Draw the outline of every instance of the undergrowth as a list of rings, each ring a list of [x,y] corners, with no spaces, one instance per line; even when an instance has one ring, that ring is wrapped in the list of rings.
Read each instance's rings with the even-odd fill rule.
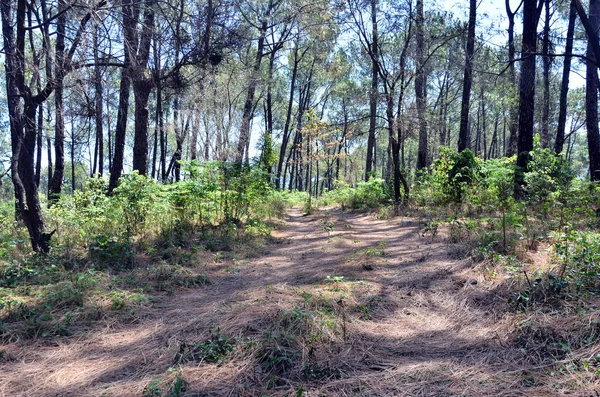
[[[136,307],[152,304],[156,295],[175,293],[178,289],[207,286],[211,283],[205,274],[206,267],[224,257],[251,258],[262,254],[272,229],[287,207],[298,201],[297,195],[272,190],[263,172],[245,170],[229,164],[191,162],[184,167],[186,178],[181,182],[163,186],[149,178],[133,173],[123,176],[112,195],[106,195],[106,180],[89,178],[83,191],[76,191],[73,196],[65,195],[45,213],[49,226],[56,230],[49,255],[33,255],[28,252],[26,232],[18,222],[12,222],[15,208],[6,203],[0,209],[3,226],[0,230],[0,339],[5,343],[18,342],[33,338],[70,335],[93,326],[94,322],[108,316],[118,316],[124,320],[135,316]]]

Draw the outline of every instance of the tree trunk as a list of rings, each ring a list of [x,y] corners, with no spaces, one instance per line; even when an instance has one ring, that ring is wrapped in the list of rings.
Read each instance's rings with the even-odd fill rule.
[[[94,165],[94,170],[101,176],[103,175],[104,167],[104,147],[103,124],[103,86],[100,66],[98,65],[100,60],[99,55],[98,27],[95,28],[94,35],[94,59],[96,64],[94,68],[95,92],[95,127],[97,151],[97,170],[96,167],[96,161]]]
[[[157,100],[156,107],[158,127],[160,139],[160,167],[159,165],[160,173],[160,178],[162,182],[166,182],[167,177],[166,170],[167,144],[167,140],[166,131],[164,127],[164,117],[163,102],[162,89],[160,81],[157,86],[157,90],[156,99]]]
[[[518,153],[517,164],[524,173],[526,171],[529,158],[529,153],[533,148],[534,107],[535,99],[535,72],[537,37],[537,27],[539,16],[536,0],[524,0],[523,7],[523,23],[521,71],[519,101]],[[522,184],[522,173],[516,173],[518,184]]]
[[[262,155],[263,159],[263,167],[268,174],[272,174],[272,165],[273,149],[272,145],[273,129],[273,100],[272,95],[273,73],[276,52],[272,49],[269,59],[268,82],[266,104],[266,126],[263,144],[263,151]]]
[[[71,161],[71,194],[74,195],[76,187],[75,164],[75,148],[76,140],[74,118],[72,115],[71,122],[71,149],[70,153]]]
[[[545,10],[545,19],[543,33],[542,61],[543,63],[543,102],[542,106],[541,139],[541,146],[546,149],[549,145],[549,127],[550,105],[550,72],[552,61],[550,54],[550,19],[551,15],[550,10],[550,0],[544,0],[545,4],[544,6]]]
[[[145,3],[144,17],[141,30],[139,34],[139,45],[136,56],[130,54],[130,58],[133,62],[131,70],[132,74],[135,110],[135,121],[133,155],[133,170],[138,171],[140,175],[146,175],[148,171],[148,133],[149,111],[148,106],[149,96],[153,87],[154,79],[145,77],[150,53],[150,48],[154,25],[154,0],[146,0]]]
[[[266,33],[268,26],[268,22],[266,19],[262,21],[257,47],[257,51],[253,68],[251,72],[250,80],[248,88],[247,95],[243,110],[242,121],[236,156],[236,162],[241,164],[244,160],[244,156],[248,157],[246,150],[250,140],[250,122],[251,122],[254,105],[254,98],[259,76],[258,76],[263,55],[265,38]],[[267,18],[269,14],[267,11]]]
[[[121,76],[118,107],[117,120],[115,129],[114,148],[114,153],[110,175],[109,184],[109,193],[117,187],[118,181],[122,174],[123,169],[125,145],[126,138],[127,118],[129,105],[130,87],[131,84],[129,74],[127,67],[124,67],[121,72]]]
[[[417,110],[417,114],[419,126],[419,136],[417,162],[417,169],[428,168],[428,140],[427,131],[426,108],[426,78],[424,52],[425,52],[424,27],[424,19],[423,0],[417,0],[416,29],[416,64],[415,91]]]
[[[399,204],[401,200],[400,185],[403,184],[405,193],[404,201],[408,200],[408,185],[402,173],[400,166],[400,148],[395,128],[396,120],[393,112],[394,104],[394,91],[392,88],[388,88],[386,94],[386,115],[388,122],[388,128],[392,159],[394,199],[395,204]]]
[[[483,156],[484,160],[487,160],[487,133],[486,118],[485,99],[483,85],[482,87],[480,96],[481,100],[481,122],[482,130],[481,128],[482,133],[481,136],[482,142]]]
[[[114,155],[113,157],[108,189],[110,193],[117,187],[118,181],[122,174],[124,162],[124,156],[126,136],[127,122],[131,81],[130,71],[131,67],[131,49],[124,51],[124,65],[121,71],[117,120],[115,130]],[[132,6],[132,0],[122,0],[123,27],[124,37],[124,45],[125,49],[133,47],[138,16]]]
[[[590,176],[592,181],[596,181],[600,180],[600,135],[598,123],[598,91],[599,87],[598,82],[598,68],[596,59],[591,42],[595,39],[588,34],[588,40],[586,68],[586,121],[590,170]],[[600,0],[590,0],[589,5],[589,21],[592,29],[597,33],[600,26]]]
[[[48,135],[46,138],[47,152],[48,159],[47,174],[47,181],[51,181],[53,177],[53,172],[52,151],[52,146],[51,139]],[[46,197],[49,202],[50,194],[51,194],[50,189],[50,183],[48,183],[46,194]]]
[[[283,173],[284,180],[281,184],[282,170],[291,132],[290,131],[290,126],[296,82],[299,62],[298,53],[298,45],[297,42],[294,51],[294,61],[290,86],[290,92],[287,111],[286,115],[286,119],[283,132],[279,158],[277,170],[277,174],[275,183],[277,188],[285,187],[285,173]]]
[[[378,55],[378,35],[377,12],[377,0],[371,0],[372,41],[370,50],[372,59],[372,74],[370,96],[370,109],[369,128],[367,144],[366,164],[365,171],[365,180],[367,182],[373,169],[376,145],[376,133],[377,113],[378,91],[379,62]]]
[[[567,31],[563,69],[559,105],[558,125],[554,148],[554,152],[558,155],[563,151],[565,137],[565,133],[567,113],[567,104],[569,85],[569,76],[570,76],[573,45],[573,40],[575,27],[576,17],[577,16],[575,6],[571,0],[569,15],[569,18]]]
[[[65,33],[67,17],[65,12],[66,5],[65,0],[58,1],[58,13],[56,33],[56,57],[55,90],[54,94],[55,98],[55,132],[54,136],[55,154],[55,164],[53,176],[51,183],[51,191],[50,204],[56,202],[60,196],[64,175],[64,111],[63,90],[64,86],[65,46]]]
[[[148,170],[148,133],[149,111],[148,107],[149,97],[151,90],[151,84],[145,79],[142,81],[135,81],[133,85],[134,89],[135,119],[134,137],[133,158],[133,170],[138,171],[140,175],[146,175]]]
[[[466,56],[464,73],[462,99],[460,125],[458,145],[458,151],[460,152],[470,147],[470,139],[468,126],[470,105],[470,95],[472,83],[472,75],[473,69],[472,64],[474,53],[476,18],[476,14],[477,0],[470,0],[470,7],[467,38],[466,49]]]
[[[39,190],[39,186],[41,178],[41,165],[42,161],[43,141],[43,125],[44,121],[43,119],[44,115],[43,108],[43,104],[40,104],[38,110],[37,132],[36,155],[35,183]]]
[[[505,4],[509,25],[507,30],[508,36],[508,50],[509,74],[512,86],[512,94],[510,103],[509,130],[509,138],[508,147],[505,151],[507,156],[511,156],[516,154],[517,147],[519,120],[519,110],[518,97],[516,93],[518,82],[515,65],[515,47],[514,36],[515,16],[518,10],[512,11],[510,5],[510,0],[505,0]]]
[[[42,215],[34,172],[34,152],[36,137],[36,109],[45,98],[38,103],[27,94],[24,99],[25,112],[21,106],[21,93],[19,86],[24,87],[25,75],[25,27],[26,5],[25,0],[17,1],[16,27],[17,35],[15,41],[15,34],[13,26],[13,0],[1,0],[0,5],[0,11],[2,22],[2,33],[4,45],[4,55],[7,103],[11,137],[11,178],[13,182],[15,193],[17,218],[24,222],[28,230],[32,249],[36,252],[48,252],[51,233],[45,233],[45,225]]]
[[[198,108],[194,108],[193,115],[193,120],[190,141],[190,160],[192,161],[197,160],[197,155],[198,135],[200,123],[200,112]]]

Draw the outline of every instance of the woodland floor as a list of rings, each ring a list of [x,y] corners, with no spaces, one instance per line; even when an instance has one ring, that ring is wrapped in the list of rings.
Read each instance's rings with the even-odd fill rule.
[[[545,357],[534,358],[514,340],[514,323],[527,321],[527,314],[507,312],[506,286],[486,279],[469,258],[463,258],[442,234],[422,237],[423,224],[409,218],[377,219],[368,215],[329,209],[305,217],[299,209],[291,209],[273,234],[275,238],[260,257],[244,261],[216,260],[202,268],[211,284],[158,297],[153,304],[139,310],[134,319],[127,322],[108,320],[93,330],[69,338],[41,339],[11,348],[12,361],[0,362],[0,396],[149,396],[148,385],[155,379],[166,381],[178,375],[189,382],[185,396],[447,396],[508,396],[597,395],[598,381],[580,382],[576,376],[552,373],[557,364]],[[193,361],[173,363],[184,342],[206,341],[219,327],[220,335],[237,338],[236,347],[226,359],[216,364]],[[270,353],[253,347],[271,330],[280,330],[296,343],[296,351],[289,350],[289,363],[267,367],[269,358],[286,350],[283,342],[270,342]],[[319,316],[319,307],[334,321],[312,340],[305,330],[291,329],[291,312],[308,322]]]

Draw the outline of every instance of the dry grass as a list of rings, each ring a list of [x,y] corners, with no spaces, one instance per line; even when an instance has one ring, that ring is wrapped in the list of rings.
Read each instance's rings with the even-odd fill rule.
[[[433,238],[421,235],[422,224],[409,218],[386,220],[332,210],[304,217],[298,209],[289,212],[287,222],[274,232],[275,239],[259,257],[214,254],[199,268],[212,283],[204,288],[179,291],[175,296],[159,295],[151,304],[140,306],[126,323],[112,317],[100,320],[94,328],[75,337],[41,339],[21,345],[8,345],[0,348],[5,353],[0,361],[0,395],[13,396],[124,396],[147,395],[153,387],[165,394],[180,378],[188,382],[184,395],[205,396],[322,396],[525,396],[592,395],[600,386],[595,370],[600,324],[596,301],[586,302],[586,314],[572,307],[521,312],[506,312],[512,286],[498,278],[490,278],[463,256],[454,254],[443,229]],[[165,279],[158,268],[155,281]]]

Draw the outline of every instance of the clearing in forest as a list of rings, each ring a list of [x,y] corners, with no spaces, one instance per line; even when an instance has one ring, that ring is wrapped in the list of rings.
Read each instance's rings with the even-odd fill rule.
[[[528,325],[529,314],[508,311],[506,284],[487,280],[483,272],[437,229],[426,232],[422,223],[410,218],[378,219],[368,215],[328,209],[309,216],[291,208],[262,256],[248,260],[232,260],[221,254],[203,268],[210,284],[157,297],[152,304],[139,310],[127,322],[107,320],[92,330],[72,337],[39,338],[26,344],[4,346],[0,366],[0,396],[343,396],[497,396],[594,395],[599,383],[562,369],[553,349],[561,343],[559,332]]]

